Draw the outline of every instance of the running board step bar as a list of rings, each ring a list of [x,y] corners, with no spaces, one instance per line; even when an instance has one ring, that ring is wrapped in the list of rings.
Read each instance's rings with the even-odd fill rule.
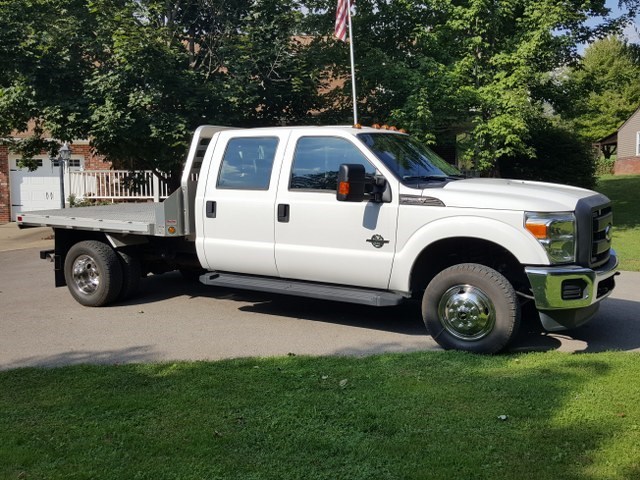
[[[394,306],[403,302],[406,298],[401,295],[386,291],[341,286],[265,277],[227,273],[209,272],[199,277],[201,284],[225,287],[313,298],[380,307],[385,306]]]

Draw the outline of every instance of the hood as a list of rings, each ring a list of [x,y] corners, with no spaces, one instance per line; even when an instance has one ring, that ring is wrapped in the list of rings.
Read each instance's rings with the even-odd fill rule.
[[[574,211],[579,199],[596,195],[597,193],[587,189],[557,184],[519,180],[497,179],[467,179],[451,182],[444,186],[439,197],[447,206],[458,207],[467,207],[504,210],[536,211],[543,212]],[[423,191],[423,196],[434,196],[432,188]]]

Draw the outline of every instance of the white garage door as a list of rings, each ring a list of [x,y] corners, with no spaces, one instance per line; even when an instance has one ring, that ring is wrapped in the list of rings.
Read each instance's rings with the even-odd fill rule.
[[[25,168],[18,168],[18,158],[10,155],[9,159],[10,173],[11,213],[11,219],[15,220],[16,214],[22,212],[60,208],[60,186],[58,162],[46,156],[39,156],[35,158],[38,165],[37,169],[31,172]],[[84,160],[81,156],[73,155],[67,164],[69,172],[83,170]],[[68,175],[65,175],[65,196],[70,195]]]
[[[59,166],[53,166],[50,158],[37,158],[38,168],[31,172],[25,168],[20,169],[17,165],[17,159],[9,158],[10,173],[11,213],[11,219],[15,221],[16,213],[37,210],[54,209],[60,207],[60,195]]]

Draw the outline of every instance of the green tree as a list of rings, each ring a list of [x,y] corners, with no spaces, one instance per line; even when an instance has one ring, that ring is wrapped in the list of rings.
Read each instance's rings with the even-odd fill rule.
[[[556,119],[538,117],[529,123],[530,139],[527,143],[533,151],[533,156],[524,155],[504,156],[499,159],[500,172],[504,177],[567,184],[592,189],[595,185],[596,164],[594,151],[590,143],[576,135],[572,127]]]
[[[577,44],[590,41],[608,31],[620,28],[622,20],[610,19],[604,1],[573,0],[565,2],[550,0],[445,0],[410,1],[358,0],[355,5],[354,32],[358,78],[359,108],[363,121],[394,121],[431,143],[452,142],[457,135],[460,154],[470,167],[495,171],[498,158],[533,158],[536,150],[531,137],[539,131],[536,121],[545,116],[547,102],[557,94],[556,79],[553,72],[578,60]],[[334,2],[317,0],[306,4],[313,7],[310,14],[317,29],[323,29],[326,48],[333,51],[335,63],[330,65],[334,74],[348,79],[347,46],[331,39]],[[338,89],[342,102],[335,101],[336,90],[332,101],[342,107],[336,113],[345,122],[350,116],[350,81]],[[589,28],[587,21],[592,15],[604,18],[602,25]]]
[[[0,7],[0,138],[7,138],[13,130],[25,131],[31,121],[34,132],[33,137],[17,142],[12,142],[11,147],[28,159],[42,150],[57,151],[59,144],[45,139],[49,135],[62,141],[85,137],[89,126],[88,103],[84,81],[88,76],[95,60],[92,32],[96,27],[95,22],[89,13],[83,0],[2,0]]]
[[[3,0],[0,4],[1,25],[0,42],[0,134],[6,137],[13,130],[25,131],[30,121],[35,123],[32,137],[11,147],[33,155],[44,148],[55,152],[61,141],[88,137],[97,152],[121,167],[132,169],[150,169],[175,175],[180,169],[190,135],[197,125],[207,123],[246,126],[303,121],[311,108],[317,108],[317,79],[313,63],[305,54],[306,44],[294,38],[302,15],[295,0],[180,0],[169,2],[154,0]],[[48,134],[58,141],[43,140]]]
[[[121,168],[136,169],[149,169],[172,174],[176,178],[181,166],[189,136],[195,127],[215,114],[215,94],[198,70],[190,67],[190,56],[182,38],[175,35],[173,23],[156,21],[156,3],[126,2],[115,4],[109,0],[97,0],[90,3],[91,11],[101,28],[97,31],[97,41],[101,49],[98,60],[85,80],[86,95],[89,100],[90,127],[87,132],[96,150]]]
[[[238,25],[240,33],[229,46],[229,61],[226,66],[228,73],[226,81],[234,91],[233,98],[238,110],[238,122],[244,126],[258,126],[303,123],[309,121],[309,113],[320,108],[318,93],[321,75],[320,66],[316,64],[309,45],[310,39],[299,34],[303,16],[300,10],[300,2],[292,0],[262,0],[253,2],[250,10]]]
[[[534,157],[535,151],[532,141],[535,121],[543,115],[551,71],[571,62],[575,57],[577,43],[589,38],[596,33],[585,26],[585,21],[593,14],[607,14],[603,2],[570,2],[518,0],[497,1],[493,0],[469,0],[448,3],[444,22],[432,28],[425,28],[421,36],[428,38],[439,34],[441,50],[446,51],[449,59],[441,63],[441,69],[447,73],[442,76],[457,99],[458,116],[452,115],[452,127],[466,133],[461,152],[463,158],[472,166],[485,170],[494,168],[498,158]],[[426,97],[414,99],[416,103],[434,104],[433,98]]]
[[[58,141],[89,137],[97,151],[125,168],[178,172],[191,131],[202,122],[249,126],[284,123],[349,122],[351,114],[348,46],[332,38],[336,0],[0,0],[0,134],[6,137],[12,129],[25,130],[29,120],[35,121],[35,136],[13,147],[36,153],[43,147],[54,151],[60,143],[44,141],[46,131]],[[576,62],[578,43],[590,41],[620,27],[626,18],[610,19],[603,0],[357,0],[354,19],[359,107],[363,123],[395,121],[433,144],[463,138],[461,153],[471,166],[492,170],[499,158],[534,158],[539,119],[545,117],[545,105],[569,87],[552,72]],[[588,27],[585,20],[594,15],[605,18],[602,26]],[[631,14],[639,9],[640,0],[624,0]]]
[[[583,60],[567,75],[564,87],[571,95],[564,95],[565,102],[560,104],[561,113],[568,118],[573,119],[578,133],[587,140],[593,142],[614,132],[640,105],[640,46],[631,44],[616,36],[611,36],[592,43],[585,51]]]

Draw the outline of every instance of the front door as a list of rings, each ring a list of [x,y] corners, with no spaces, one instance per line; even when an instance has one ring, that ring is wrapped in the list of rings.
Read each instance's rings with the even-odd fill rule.
[[[290,138],[279,183],[276,209],[288,215],[278,217],[276,223],[276,262],[280,277],[384,289],[388,286],[396,245],[397,193],[392,203],[353,202],[339,202],[336,198],[337,173],[340,164],[347,163],[363,164],[368,175],[374,175],[376,170],[369,161],[364,147],[354,142],[350,136],[322,135],[311,136],[294,131]]]

